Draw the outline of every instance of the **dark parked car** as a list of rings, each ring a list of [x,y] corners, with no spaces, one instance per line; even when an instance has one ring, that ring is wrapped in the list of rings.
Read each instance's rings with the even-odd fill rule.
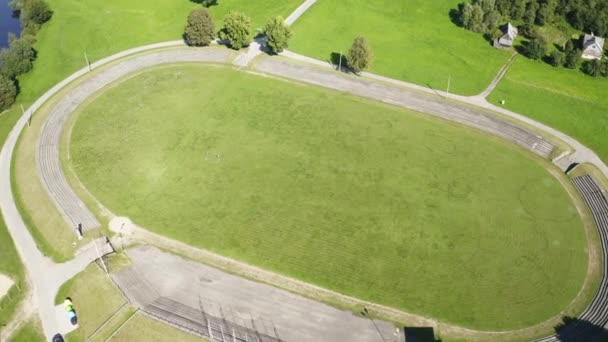
[[[52,339],[52,342],[64,342],[64,340],[61,334],[55,334]]]

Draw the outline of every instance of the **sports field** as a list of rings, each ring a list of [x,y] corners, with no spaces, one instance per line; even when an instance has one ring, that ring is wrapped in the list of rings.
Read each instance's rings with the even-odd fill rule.
[[[347,52],[355,37],[361,35],[367,38],[373,53],[373,60],[370,68],[370,72],[443,90],[447,90],[448,78],[451,78],[450,92],[466,95],[476,95],[488,86],[500,68],[508,59],[512,52],[495,50],[480,34],[474,33],[457,26],[450,20],[449,11],[457,7],[461,0],[401,0],[379,1],[349,0],[338,1],[326,0],[318,0],[294,25],[294,36],[288,49],[323,60],[329,60],[331,53]]]
[[[563,186],[544,169],[545,162],[506,142],[480,132],[411,112],[326,90],[260,77],[217,66],[184,65],[154,69],[118,84],[81,109],[72,134],[71,162],[84,185],[115,214],[129,216],[138,224],[159,233],[204,248],[357,297],[479,329],[506,329],[528,326],[558,314],[578,294],[588,266],[583,226]]]
[[[544,123],[574,137],[595,151],[604,162],[608,162],[608,100],[605,90],[608,86],[608,79],[600,77],[594,78],[583,74],[578,70],[573,70],[562,68],[554,68],[544,63],[532,61],[524,58],[518,57],[496,89],[491,95],[488,100],[496,104],[501,100],[506,100],[505,107]]]

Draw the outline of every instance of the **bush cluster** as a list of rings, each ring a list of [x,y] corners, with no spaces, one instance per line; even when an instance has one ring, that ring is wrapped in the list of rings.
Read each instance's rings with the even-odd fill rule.
[[[35,36],[40,27],[51,18],[53,14],[48,5],[44,0],[13,0],[9,5],[20,14],[20,19],[23,29],[19,38],[13,35],[9,36],[9,47],[4,49],[0,50],[0,111],[7,109],[14,103],[18,92],[17,91],[16,78],[32,69],[34,60],[36,55],[32,45],[35,41]]]

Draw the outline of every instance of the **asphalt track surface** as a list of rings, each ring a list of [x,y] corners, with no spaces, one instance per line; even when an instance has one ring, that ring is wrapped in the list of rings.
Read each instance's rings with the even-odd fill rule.
[[[327,71],[322,71],[317,68],[293,64],[279,58],[265,58],[252,66],[254,70],[359,95],[402,106],[463,123],[504,137],[540,155],[546,156],[554,146],[528,130],[469,107],[447,102],[440,98],[422,94],[418,89],[410,90],[402,86],[403,82],[398,85]],[[61,113],[49,116],[47,120],[56,120],[53,125],[45,125],[51,131],[41,134],[38,157],[39,169],[47,190],[60,211],[71,225],[80,220],[77,216],[70,217],[70,213],[82,214],[88,210],[74,194],[61,170],[58,154],[52,150],[57,148],[62,126],[71,111],[83,100],[110,83],[138,70],[161,64],[184,62],[202,62],[225,63],[228,53],[226,49],[212,48],[195,49],[180,48],[161,51],[154,51],[119,61],[87,78],[54,108],[61,106]],[[57,326],[53,312],[54,295],[61,284],[82,269],[96,257],[90,248],[80,257],[68,263],[59,265],[54,264],[39,252],[15,205],[12,191],[1,191],[0,196],[0,206],[8,228],[27,270],[34,291],[35,305],[40,314],[46,336],[50,337],[56,332]],[[27,110],[10,133],[0,153],[0,189],[10,189],[10,163],[18,137],[31,115],[47,100],[69,83],[91,71],[84,68],[58,84],[46,93]],[[606,174],[606,165],[590,150],[574,139],[552,129],[547,132],[564,140],[573,147],[577,162],[588,162],[594,164]],[[184,45],[180,41],[157,44],[128,50],[102,60],[92,65],[93,69],[136,53],[166,47]],[[527,118],[526,122],[542,130],[545,126]]]

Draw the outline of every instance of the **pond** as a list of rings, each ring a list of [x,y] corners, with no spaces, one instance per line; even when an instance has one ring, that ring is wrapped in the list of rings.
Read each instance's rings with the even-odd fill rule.
[[[8,33],[11,32],[17,35],[20,33],[21,29],[19,18],[14,15],[12,8],[10,8],[8,4],[10,0],[0,0],[0,48],[8,47]]]

